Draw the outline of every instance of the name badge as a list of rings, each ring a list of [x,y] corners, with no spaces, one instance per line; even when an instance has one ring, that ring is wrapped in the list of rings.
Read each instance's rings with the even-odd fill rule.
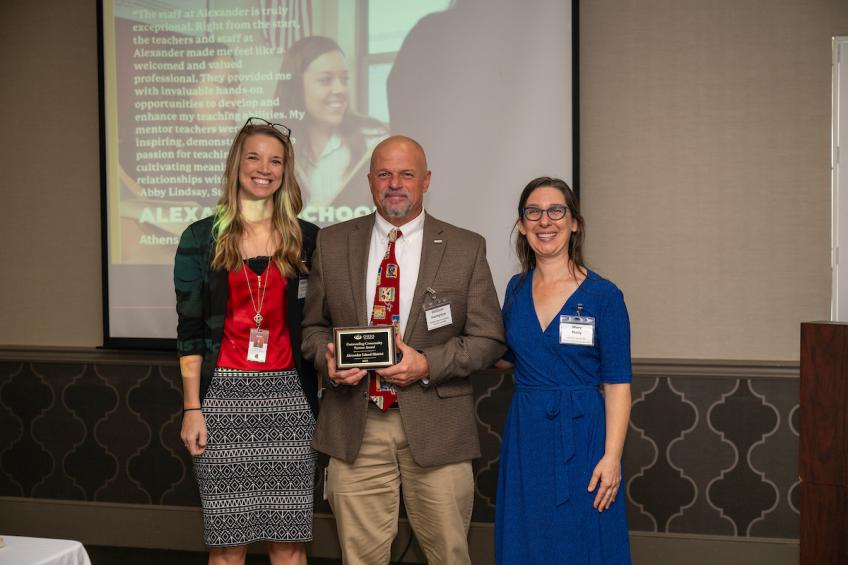
[[[429,332],[452,324],[452,314],[450,304],[448,300],[438,298],[434,289],[428,287],[423,306],[428,330]]]
[[[306,297],[308,286],[308,278],[300,278],[298,285],[298,294],[297,296],[298,300],[304,299]]]
[[[452,324],[452,316],[450,306],[450,304],[445,304],[433,307],[425,311],[428,332]]]
[[[581,316],[577,316],[561,315],[559,329],[559,344],[566,344],[588,346],[594,346],[595,319],[591,317]]]
[[[266,361],[269,337],[269,331],[267,330],[257,328],[253,328],[250,332],[247,360],[251,362],[265,363]]]

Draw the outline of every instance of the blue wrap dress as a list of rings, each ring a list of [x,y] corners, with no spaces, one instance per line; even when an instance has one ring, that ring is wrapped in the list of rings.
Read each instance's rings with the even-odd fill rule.
[[[599,513],[592,505],[597,492],[587,492],[593,470],[605,452],[605,404],[599,387],[604,383],[629,383],[632,379],[629,319],[621,291],[611,282],[590,271],[546,329],[541,328],[532,299],[532,271],[525,276],[516,275],[510,281],[506,291],[503,311],[508,352],[505,358],[514,363],[515,392],[506,420],[501,448],[496,510],[496,560],[499,565],[619,565],[631,563],[623,483],[618,497],[608,510]],[[559,344],[560,315],[578,315],[578,307],[582,316],[595,318],[594,346]]]

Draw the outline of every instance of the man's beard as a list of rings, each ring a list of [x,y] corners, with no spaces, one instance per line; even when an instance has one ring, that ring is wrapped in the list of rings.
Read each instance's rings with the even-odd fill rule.
[[[396,190],[394,191],[386,191],[381,198],[381,202],[382,208],[386,216],[394,218],[402,218],[406,216],[410,210],[412,205],[408,191],[404,190]],[[405,204],[402,204],[398,207],[393,208],[389,207],[387,200],[389,195],[394,196],[405,196],[406,200]]]

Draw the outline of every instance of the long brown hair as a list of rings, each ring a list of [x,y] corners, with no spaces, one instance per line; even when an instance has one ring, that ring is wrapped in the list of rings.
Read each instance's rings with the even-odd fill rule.
[[[544,177],[539,177],[529,182],[523,190],[520,197],[517,209],[517,217],[514,228],[517,233],[516,244],[516,252],[522,267],[522,274],[526,274],[536,266],[536,256],[528,242],[526,236],[516,229],[523,220],[523,210],[530,195],[537,189],[543,187],[551,187],[557,189],[563,194],[568,210],[577,226],[577,230],[570,235],[568,246],[569,270],[572,276],[576,276],[575,270],[583,274],[587,272],[583,255],[583,245],[585,234],[585,222],[580,212],[579,203],[573,191],[566,182],[558,178]]]
[[[307,36],[297,41],[285,52],[280,74],[292,76],[289,81],[279,81],[276,93],[283,111],[300,110],[304,112],[304,127],[300,128],[296,137],[299,155],[310,161],[316,161],[319,156],[311,155],[309,127],[311,118],[307,113],[304,92],[303,74],[316,58],[327,53],[338,52],[344,56],[342,49],[333,39],[323,36]],[[385,132],[385,126],[375,119],[357,114],[350,106],[350,96],[348,96],[348,107],[337,130],[344,143],[350,150],[350,160],[346,174],[351,172],[365,154],[367,149],[366,141],[362,132],[362,128],[372,128],[380,132]]]
[[[294,174],[294,154],[289,137],[270,125],[246,125],[237,134],[231,146],[226,163],[226,168],[222,181],[223,193],[217,204],[213,227],[215,243],[215,253],[211,266],[232,271],[240,269],[242,259],[239,245],[245,232],[245,224],[241,214],[239,199],[239,171],[244,144],[251,135],[265,135],[281,141],[284,152],[283,175],[281,187],[273,194],[271,226],[276,236],[277,246],[271,258],[285,277],[293,277],[307,269],[301,260],[302,234],[297,216],[303,207],[300,189]]]

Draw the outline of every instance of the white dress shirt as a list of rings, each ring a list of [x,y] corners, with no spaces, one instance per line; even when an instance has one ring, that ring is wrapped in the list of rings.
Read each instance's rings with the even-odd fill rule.
[[[330,205],[338,194],[344,187],[342,180],[350,161],[350,149],[343,144],[340,136],[333,134],[327,142],[321,155],[314,166],[305,165],[304,169],[309,193],[309,206],[323,207]]]
[[[298,157],[297,164],[300,169],[301,177],[297,180],[305,180],[305,188],[309,195],[308,207],[319,208],[330,206],[351,180],[351,176],[357,173],[362,165],[368,162],[373,149],[386,135],[380,130],[373,128],[364,128],[361,133],[365,143],[365,150],[358,163],[351,164],[352,155],[350,148],[336,132],[331,135],[317,161],[312,164],[309,159]],[[365,203],[370,207],[370,201]]]
[[[399,227],[402,236],[395,241],[395,254],[400,272],[400,298],[399,307],[401,337],[404,333],[409,315],[419,271],[423,240],[423,226],[425,214],[423,210],[416,218]],[[377,212],[371,237],[366,278],[367,318],[370,322],[377,284],[377,274],[387,248],[389,232],[396,227],[386,220]]]

